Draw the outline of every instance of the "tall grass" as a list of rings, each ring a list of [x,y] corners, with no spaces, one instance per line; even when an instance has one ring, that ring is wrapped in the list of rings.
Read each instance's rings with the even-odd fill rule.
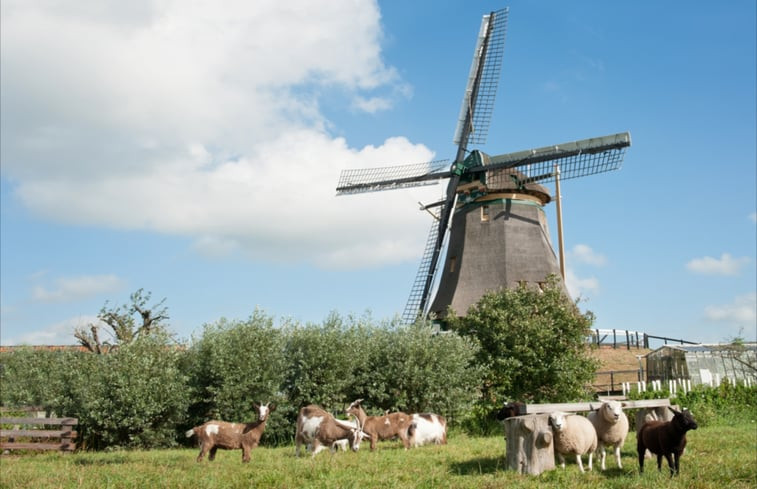
[[[219,451],[215,461],[194,462],[199,450],[189,449],[62,454],[31,454],[3,456],[0,460],[0,487],[37,489],[56,488],[221,488],[393,488],[534,488],[553,487],[582,488],[692,488],[713,489],[757,487],[757,425],[752,421],[732,425],[724,422],[703,427],[688,434],[689,444],[681,462],[681,475],[671,479],[664,461],[662,472],[657,472],[655,460],[647,461],[645,474],[639,475],[633,431],[629,436],[622,452],[623,469],[616,468],[613,457],[608,457],[608,470],[581,474],[575,463],[569,463],[565,470],[558,469],[546,472],[537,477],[521,475],[506,469],[503,437],[470,437],[452,432],[447,446],[428,446],[408,451],[402,450],[399,442],[382,442],[377,451],[339,452],[333,456],[326,452],[314,457],[295,458],[293,446],[255,449],[250,464],[241,464],[241,451]]]

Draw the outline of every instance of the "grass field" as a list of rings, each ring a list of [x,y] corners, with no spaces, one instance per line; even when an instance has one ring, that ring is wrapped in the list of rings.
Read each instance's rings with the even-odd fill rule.
[[[630,433],[622,452],[624,469],[617,469],[613,457],[608,457],[608,470],[581,474],[575,462],[570,462],[565,470],[558,469],[546,472],[537,477],[520,475],[506,469],[503,437],[474,438],[452,432],[447,446],[428,446],[408,451],[402,450],[399,442],[383,442],[375,453],[363,449],[359,453],[338,452],[334,457],[325,451],[315,457],[294,458],[294,446],[275,448],[260,447],[252,453],[252,462],[241,464],[241,451],[219,451],[215,461],[196,463],[197,449],[186,449],[97,453],[7,455],[0,457],[0,487],[17,489],[76,488],[261,488],[513,488],[559,487],[564,488],[703,488],[716,489],[757,487],[757,426],[753,421],[732,427],[723,422],[688,432],[689,444],[681,462],[681,475],[670,479],[665,461],[662,472],[657,472],[655,460],[647,460],[644,475],[639,475],[635,449],[635,433]]]

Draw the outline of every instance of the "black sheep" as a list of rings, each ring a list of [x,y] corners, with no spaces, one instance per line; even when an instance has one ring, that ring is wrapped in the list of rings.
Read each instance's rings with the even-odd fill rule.
[[[661,470],[662,459],[663,455],[667,460],[672,476],[679,473],[680,458],[686,445],[686,432],[697,428],[697,424],[690,411],[685,409],[681,412],[668,408],[673,412],[674,416],[672,420],[666,422],[658,421],[650,421],[643,425],[638,433],[637,442],[637,449],[641,474],[643,473],[645,449],[657,455],[658,470]]]
[[[502,421],[510,417],[517,416],[525,413],[525,404],[518,401],[511,402],[505,403],[503,407],[496,413],[497,420]]]

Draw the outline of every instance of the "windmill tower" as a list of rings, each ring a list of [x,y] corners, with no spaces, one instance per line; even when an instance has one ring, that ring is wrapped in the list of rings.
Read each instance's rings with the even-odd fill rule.
[[[343,170],[337,186],[337,195],[396,189],[437,183],[440,179],[448,179],[446,191],[440,202],[420,206],[424,210],[434,210],[436,219],[431,227],[422,260],[402,318],[408,322],[432,313],[441,318],[449,306],[462,315],[487,292],[524,283],[538,285],[551,274],[560,275],[560,269],[549,235],[544,206],[553,199],[544,184],[618,169],[631,139],[628,132],[495,156],[468,149],[468,145],[483,144],[486,139],[501,69],[508,10],[504,9],[483,16],[454,139],[459,148],[451,165],[446,161],[370,169]],[[438,266],[448,236],[447,252],[442,267]],[[435,298],[430,300],[437,273],[439,281]]]

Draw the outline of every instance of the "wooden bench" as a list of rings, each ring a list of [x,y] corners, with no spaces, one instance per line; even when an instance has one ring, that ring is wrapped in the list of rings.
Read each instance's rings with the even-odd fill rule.
[[[74,418],[1,417],[0,424],[4,427],[8,425],[14,425],[13,429],[0,428],[0,450],[50,450],[71,451],[75,450],[75,440],[77,433],[74,429],[78,424],[78,420]],[[44,428],[35,428],[40,425]],[[45,427],[54,427],[51,430]]]
[[[569,413],[586,412],[596,410],[600,407],[602,400],[592,402],[551,404],[528,404],[520,406],[519,415],[505,419],[506,455],[507,467],[520,473],[525,474],[538,475],[543,472],[555,468],[554,452],[552,440],[552,431],[548,423],[549,413],[560,411]],[[669,399],[638,400],[634,401],[616,399],[622,402],[624,409],[648,409],[671,406]]]

